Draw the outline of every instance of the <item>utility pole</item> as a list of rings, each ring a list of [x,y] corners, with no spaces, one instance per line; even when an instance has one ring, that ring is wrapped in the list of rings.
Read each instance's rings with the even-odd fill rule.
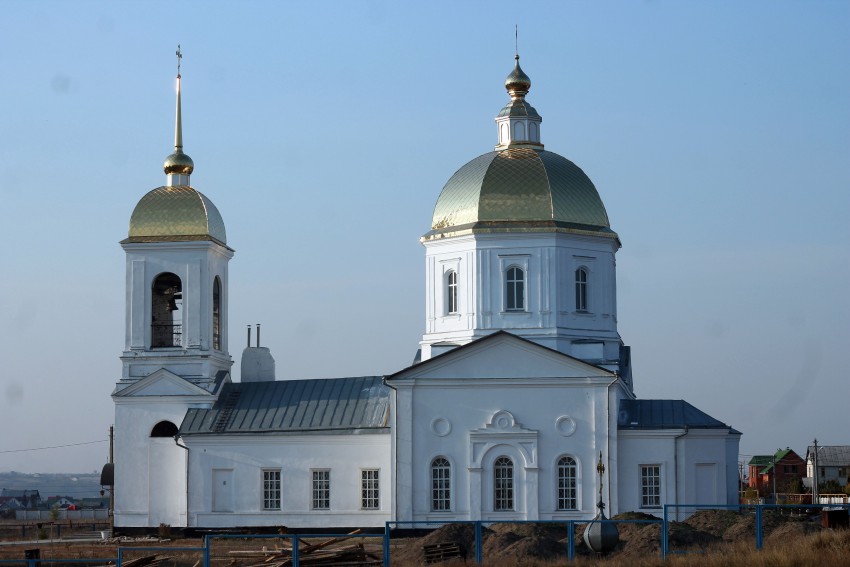
[[[113,484],[110,488],[110,497],[108,515],[110,519],[110,531],[112,532],[114,529],[114,470],[114,425],[111,425],[109,429],[109,462],[113,470]]]
[[[813,442],[814,449],[813,452],[813,468],[814,470],[812,492],[812,504],[819,504],[818,484],[819,478],[818,464],[817,460],[818,454],[818,448],[817,439],[815,438]]]
[[[772,478],[773,476],[773,505],[777,504],[776,485],[777,466],[776,461],[776,453],[774,453],[773,458],[773,473]]]

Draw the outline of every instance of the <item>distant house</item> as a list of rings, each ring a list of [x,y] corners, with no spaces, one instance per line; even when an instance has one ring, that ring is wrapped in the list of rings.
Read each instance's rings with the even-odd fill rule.
[[[842,486],[847,486],[850,473],[850,446],[819,446],[817,452],[817,470],[815,469],[814,454],[814,446],[808,446],[806,460],[806,478],[805,483],[807,487],[812,487],[812,479],[816,477],[818,484],[833,480]]]
[[[40,507],[42,503],[42,500],[38,490],[12,490],[3,488],[5,489],[0,490],[0,498],[5,497],[11,497],[17,499],[21,506],[21,509],[36,509]]]
[[[13,510],[19,510],[23,509],[23,506],[19,500],[15,497],[11,496],[0,496],[0,511]]]
[[[763,497],[772,495],[774,490],[778,493],[796,492],[800,490],[806,468],[804,460],[791,449],[787,448],[778,450],[772,455],[755,455],[749,463],[749,487],[758,490],[758,495]]]
[[[108,507],[109,498],[84,498],[76,500],[76,505],[78,509],[104,509]]]
[[[46,500],[46,506],[48,509],[59,508],[65,508],[75,505],[75,499],[65,496],[60,496],[56,496],[48,497]]]

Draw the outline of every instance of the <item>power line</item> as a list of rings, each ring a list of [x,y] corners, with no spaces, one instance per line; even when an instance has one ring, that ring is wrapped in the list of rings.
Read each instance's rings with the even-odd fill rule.
[[[97,441],[93,441],[69,444],[55,446],[32,448],[25,449],[5,450],[0,451],[0,454],[7,453],[11,453],[26,452],[44,450],[78,446],[94,444],[101,443],[105,443],[109,440],[99,440]]]

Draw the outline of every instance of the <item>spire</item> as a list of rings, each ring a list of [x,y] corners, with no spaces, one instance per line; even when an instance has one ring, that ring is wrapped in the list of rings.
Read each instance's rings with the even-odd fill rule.
[[[542,119],[534,108],[524,99],[531,87],[531,81],[527,74],[520,68],[518,50],[515,54],[515,65],[513,70],[505,79],[505,87],[511,99],[496,118],[498,130],[498,144],[495,150],[502,150],[512,147],[525,147],[533,149],[543,149],[543,145],[540,141],[540,126]]]
[[[177,60],[177,82],[176,111],[174,145],[174,152],[165,159],[164,166],[164,170],[167,175],[167,185],[171,186],[180,185],[189,185],[189,177],[193,170],[194,166],[192,159],[187,155],[183,153],[182,126],[181,97],[181,75],[180,71],[181,67],[182,53],[179,44],[176,52]]]

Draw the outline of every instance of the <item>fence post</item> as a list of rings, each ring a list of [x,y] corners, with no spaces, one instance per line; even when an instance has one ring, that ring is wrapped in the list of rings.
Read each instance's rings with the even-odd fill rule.
[[[762,516],[762,509],[763,505],[759,504],[756,507],[756,549],[761,551],[763,544]]]
[[[663,520],[661,534],[661,547],[662,561],[666,560],[667,555],[668,551],[668,531],[669,525],[668,508],[669,504],[665,504],[663,511]]]
[[[575,554],[575,523],[573,519],[567,522],[568,537],[567,558],[570,562],[574,560]]]
[[[300,545],[299,541],[299,537],[295,534],[291,535],[292,547],[292,563],[293,567],[299,567],[300,563],[299,550]]]
[[[203,559],[203,563],[204,567],[210,567],[210,553],[211,539],[212,539],[210,535],[204,535],[204,544]]]
[[[123,561],[123,550],[120,546],[118,549],[116,567],[122,567]]]
[[[385,528],[383,544],[383,567],[390,567],[390,523],[388,520],[385,524]]]
[[[482,537],[481,520],[475,522],[474,526],[475,540],[475,560],[477,565],[481,565],[483,561],[482,542]]]

